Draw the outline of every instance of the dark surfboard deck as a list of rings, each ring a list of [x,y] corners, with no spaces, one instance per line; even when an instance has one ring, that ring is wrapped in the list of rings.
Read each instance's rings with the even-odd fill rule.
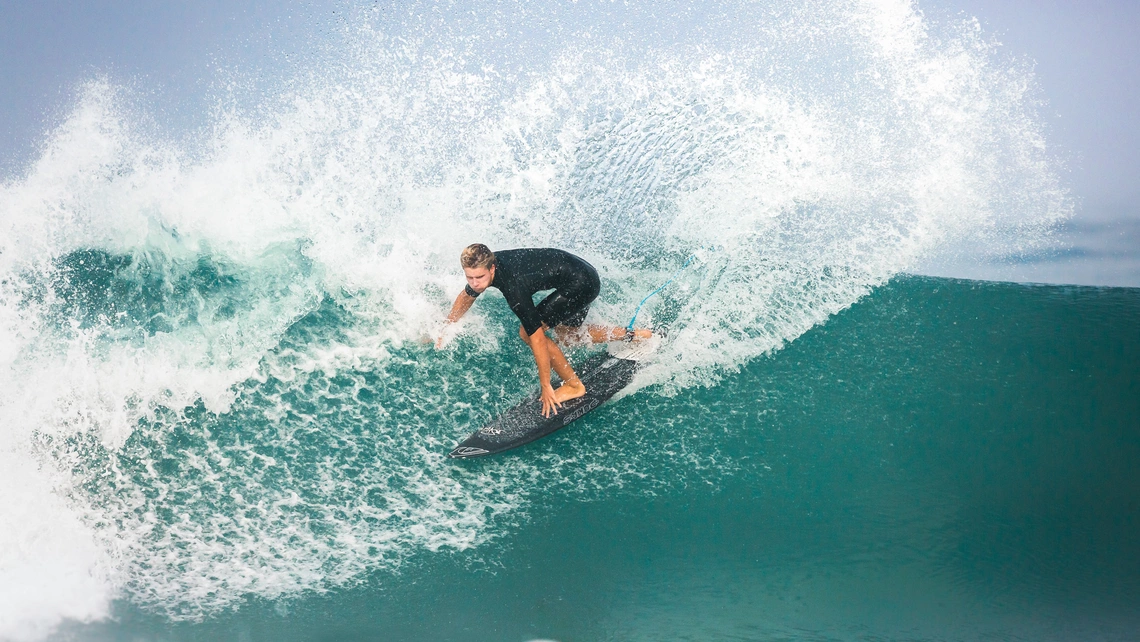
[[[599,353],[574,369],[587,389],[587,395],[564,403],[556,415],[546,418],[542,417],[538,391],[534,394],[464,440],[448,455],[452,458],[474,458],[500,453],[523,445],[555,432],[599,406],[628,385],[641,365],[639,361],[632,358],[622,358],[609,353]],[[632,352],[620,353],[629,356],[639,356]]]

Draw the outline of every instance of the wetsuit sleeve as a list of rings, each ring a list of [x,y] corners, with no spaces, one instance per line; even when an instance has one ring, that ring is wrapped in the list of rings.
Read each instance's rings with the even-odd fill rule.
[[[465,287],[465,293],[469,296],[473,298],[477,298],[480,293],[475,291],[471,288],[468,283]]]
[[[541,328],[543,322],[530,296],[512,296],[508,298],[509,306],[519,319],[527,334],[531,335]]]

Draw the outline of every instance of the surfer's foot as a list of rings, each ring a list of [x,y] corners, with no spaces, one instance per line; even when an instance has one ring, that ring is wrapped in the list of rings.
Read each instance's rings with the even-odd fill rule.
[[[631,331],[627,329],[624,330],[623,339],[628,342],[639,341],[648,339],[654,336],[654,331],[647,329],[642,328]]]
[[[560,403],[586,395],[586,387],[578,380],[570,382],[565,382],[554,391],[555,400]]]

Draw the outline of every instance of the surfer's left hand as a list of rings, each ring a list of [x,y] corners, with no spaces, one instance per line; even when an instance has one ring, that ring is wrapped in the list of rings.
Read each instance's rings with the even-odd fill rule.
[[[541,386],[540,398],[542,405],[542,413],[545,419],[557,414],[557,408],[560,408],[562,404],[556,400],[552,386],[548,385]]]

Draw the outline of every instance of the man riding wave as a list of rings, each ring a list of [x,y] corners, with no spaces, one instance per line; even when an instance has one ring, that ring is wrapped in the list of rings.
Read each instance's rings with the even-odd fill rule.
[[[447,318],[447,323],[455,323],[470,309],[479,295],[489,287],[498,288],[520,321],[519,336],[532,349],[538,372],[543,417],[550,417],[566,401],[586,395],[586,389],[572,369],[559,346],[546,335],[550,329],[561,342],[581,335],[581,330],[590,306],[600,292],[600,281],[596,270],[582,258],[555,248],[535,248],[504,250],[495,253],[483,244],[471,244],[463,250],[460,260],[468,284],[457,297]],[[586,330],[592,342],[599,343],[626,338],[627,330],[610,326],[586,325]],[[554,289],[537,306],[532,302],[535,292]],[[645,339],[653,334],[647,329],[638,329],[633,332],[632,339]],[[551,383],[551,368],[561,378],[562,384],[555,390]],[[437,342],[437,348],[442,344],[442,336]]]

